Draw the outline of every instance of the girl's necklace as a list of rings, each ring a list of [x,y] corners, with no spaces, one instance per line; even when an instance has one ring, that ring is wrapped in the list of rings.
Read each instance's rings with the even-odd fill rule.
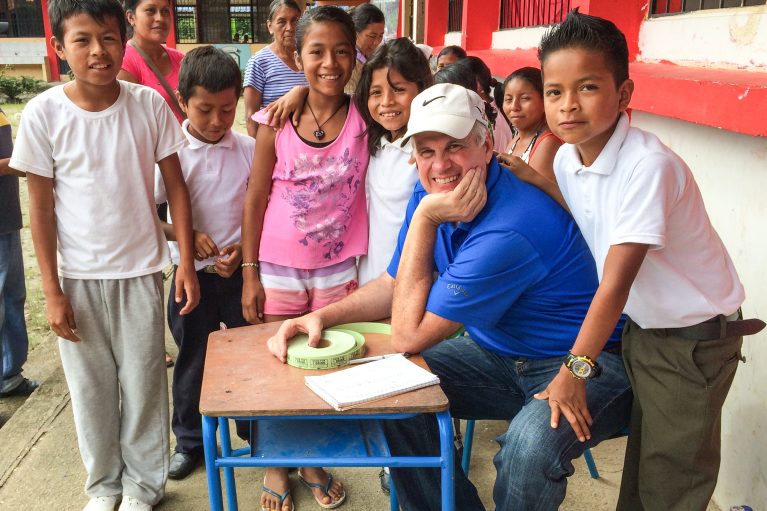
[[[525,150],[521,153],[523,154],[531,149],[536,140],[538,136],[538,132],[534,134]],[[513,143],[511,148],[508,152],[508,154],[512,154],[515,149],[517,145],[521,140],[521,137],[519,137]]]
[[[329,121],[345,106],[346,102],[342,101],[340,105],[324,122],[320,124],[315,114],[314,113],[310,104],[307,99],[306,103],[313,118],[318,128],[313,133],[316,138],[321,141],[325,136],[325,131],[321,128]]]

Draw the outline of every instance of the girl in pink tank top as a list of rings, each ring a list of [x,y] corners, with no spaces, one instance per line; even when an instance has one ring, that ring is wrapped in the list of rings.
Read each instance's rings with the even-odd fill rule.
[[[514,136],[505,153],[497,155],[500,162],[510,166],[515,170],[521,166],[528,166],[550,181],[555,182],[553,167],[554,156],[562,143],[549,129],[545,118],[541,72],[538,68],[523,67],[510,74],[503,83],[503,111],[514,127]]]
[[[242,231],[243,263],[243,315],[248,322],[275,321],[297,316],[341,299],[357,287],[356,257],[367,252],[368,231],[364,180],[369,158],[364,122],[350,98],[343,93],[354,67],[356,35],[351,17],[338,7],[320,7],[307,12],[299,22],[296,32],[296,62],[306,77],[310,89],[296,126],[289,122],[279,133],[263,123],[258,126],[256,149],[244,207]],[[298,473],[322,507],[337,507],[346,497],[341,484],[320,467],[305,467]],[[268,468],[260,501],[263,508],[288,510],[292,508],[287,469]],[[263,122],[259,112],[253,119]]]

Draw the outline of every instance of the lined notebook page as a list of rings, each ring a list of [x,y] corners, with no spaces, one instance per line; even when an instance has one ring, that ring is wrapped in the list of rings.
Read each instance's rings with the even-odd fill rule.
[[[352,406],[384,398],[439,383],[438,377],[408,360],[403,355],[397,355],[380,360],[363,364],[332,373],[319,376],[305,376],[305,383],[308,387],[335,409],[340,411]]]

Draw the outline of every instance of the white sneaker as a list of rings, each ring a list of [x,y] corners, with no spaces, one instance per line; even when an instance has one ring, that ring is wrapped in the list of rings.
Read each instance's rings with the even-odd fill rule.
[[[83,511],[114,511],[115,506],[117,502],[117,496],[109,496],[107,497],[97,497],[91,498],[87,505],[83,509]]]
[[[152,511],[152,506],[140,500],[133,497],[127,496],[123,496],[122,501],[117,511]]]

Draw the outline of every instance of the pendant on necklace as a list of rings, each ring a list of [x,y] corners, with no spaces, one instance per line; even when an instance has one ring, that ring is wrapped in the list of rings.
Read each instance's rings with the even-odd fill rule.
[[[318,129],[313,132],[313,133],[315,137],[319,140],[321,140],[325,137],[325,133],[322,129]]]

